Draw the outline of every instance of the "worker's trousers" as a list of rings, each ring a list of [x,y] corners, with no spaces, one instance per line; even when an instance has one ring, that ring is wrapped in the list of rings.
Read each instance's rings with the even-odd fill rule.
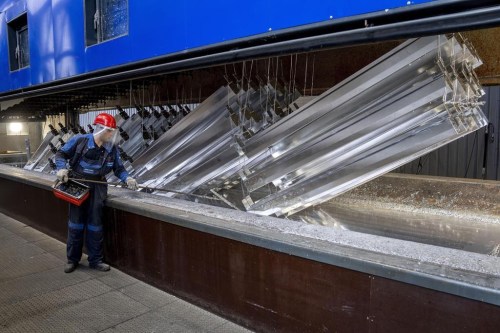
[[[91,266],[103,261],[103,255],[102,251],[103,245],[103,229],[102,218],[104,202],[107,195],[107,185],[101,184],[88,184],[90,188],[90,196],[86,199],[80,207],[70,203],[68,228],[67,251],[67,258],[69,262],[77,263],[81,260],[84,235],[86,232],[86,246],[88,253],[88,261]]]

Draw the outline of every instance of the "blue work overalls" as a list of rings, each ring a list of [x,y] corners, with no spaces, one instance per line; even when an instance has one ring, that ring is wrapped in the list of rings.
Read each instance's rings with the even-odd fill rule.
[[[100,147],[96,145],[92,134],[74,136],[57,152],[55,160],[57,169],[71,168],[70,177],[91,180],[106,181],[105,175],[112,171],[125,183],[128,175],[119,156],[117,148],[109,143]],[[102,250],[103,236],[103,229],[102,218],[104,202],[107,195],[107,185],[86,183],[90,188],[90,197],[80,206],[70,204],[69,213],[67,248],[67,257],[69,262],[77,263],[81,260],[84,234],[86,229],[86,245],[88,252],[88,261],[91,266],[102,262],[103,258]]]

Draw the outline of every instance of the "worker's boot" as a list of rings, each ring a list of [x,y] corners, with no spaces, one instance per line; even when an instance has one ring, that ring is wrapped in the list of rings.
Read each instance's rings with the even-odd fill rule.
[[[89,265],[90,268],[95,269],[101,271],[108,271],[110,270],[110,266],[109,265],[102,262],[98,262],[100,263],[94,264]]]
[[[64,272],[66,273],[70,273],[74,271],[77,268],[78,264],[73,262],[69,261],[65,264],[64,268]]]

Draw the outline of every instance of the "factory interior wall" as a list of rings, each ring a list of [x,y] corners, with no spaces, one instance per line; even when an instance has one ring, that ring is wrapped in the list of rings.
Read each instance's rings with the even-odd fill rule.
[[[35,122],[30,123],[23,123],[23,126],[27,126],[29,135],[7,135],[7,129],[8,123],[0,123],[0,152],[15,151],[26,152],[25,139],[29,138],[30,142],[31,152],[34,152],[38,148],[41,143],[42,137],[42,128],[41,123]]]
[[[57,123],[66,124],[66,119],[65,115],[61,114],[57,115],[48,115],[46,119],[45,123],[42,124],[42,138],[44,138],[46,134],[50,133],[50,129],[49,125],[53,125],[58,131],[60,129],[60,125],[59,127]],[[33,145],[32,148],[33,150]]]

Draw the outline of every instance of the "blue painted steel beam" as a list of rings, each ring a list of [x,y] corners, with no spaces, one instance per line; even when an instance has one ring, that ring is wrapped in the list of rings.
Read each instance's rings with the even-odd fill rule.
[[[466,19],[474,9],[492,5],[497,1],[437,1],[421,5],[351,17],[346,16],[399,6],[407,3],[402,1],[384,1],[351,5],[345,1],[326,4],[322,1],[316,0],[307,3],[307,9],[300,1],[275,2],[261,1],[253,2],[248,11],[229,7],[224,1],[213,1],[201,4],[197,0],[189,7],[190,1],[175,2],[149,1],[150,5],[129,1],[130,27],[129,35],[89,47],[85,47],[84,34],[83,1],[65,0],[44,0],[32,1],[20,0],[0,13],[0,21],[5,22],[27,10],[32,47],[31,66],[16,72],[9,72],[6,49],[5,24],[0,24],[0,77],[6,79],[0,81],[0,100],[31,96],[42,93],[49,93],[53,87],[73,82],[75,86],[99,83],[82,80],[138,69],[176,61],[216,55],[225,61],[242,59],[246,56],[265,56],[275,53],[295,52],[324,47],[398,38],[408,35],[422,35],[434,30],[441,32],[486,26],[494,26],[500,23],[484,18]],[[436,18],[433,29],[418,27],[417,19],[431,19]],[[452,14],[461,14],[460,19],[449,17],[455,22],[440,22],[440,18]],[[287,43],[299,40],[309,38],[301,48]],[[182,66],[168,70],[189,69],[190,64]],[[325,41],[320,44],[310,42],[314,38]],[[400,30],[388,34],[388,30],[395,27]],[[256,47],[263,47],[264,52],[255,52]],[[240,50],[236,56],[230,51],[235,49]],[[219,56],[226,52],[226,57]]]
[[[129,0],[129,34],[88,48],[85,44],[84,21],[84,0],[0,0],[0,78],[0,92],[16,90],[117,66],[235,39],[264,33],[271,29],[276,30],[328,20],[332,18],[340,18],[390,8],[406,6],[407,0],[385,0],[374,2],[331,1],[313,0],[306,2],[296,0],[280,1],[255,0],[246,7],[234,6],[224,0],[200,1],[193,0],[175,1],[156,0],[136,1]],[[17,71],[11,72],[8,65],[8,49],[6,33],[6,23],[23,13],[27,13],[30,39],[31,59],[30,67]],[[410,3],[422,3],[430,0],[418,0]]]

